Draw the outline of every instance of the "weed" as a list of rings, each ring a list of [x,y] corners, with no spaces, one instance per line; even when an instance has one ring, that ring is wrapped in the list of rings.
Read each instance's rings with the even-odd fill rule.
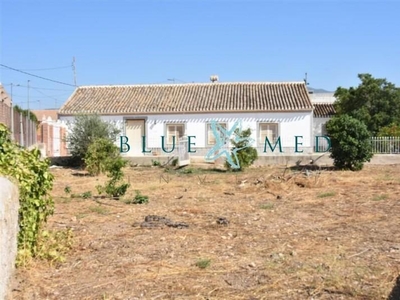
[[[142,195],[140,191],[136,190],[136,194],[133,200],[129,200],[125,202],[128,204],[147,204],[149,202],[148,199],[149,197],[145,195]]]
[[[195,265],[200,268],[203,269],[208,268],[211,262],[211,260],[209,259],[199,259],[196,263]]]
[[[388,198],[388,195],[384,194],[380,195],[378,195],[374,196],[372,200],[374,201],[378,201],[385,200]]]
[[[76,217],[77,219],[81,219],[87,216],[87,214],[81,213],[77,214]]]
[[[83,199],[88,199],[92,197],[92,195],[91,191],[87,191],[83,193],[81,194],[83,195],[81,195]]]
[[[65,260],[64,255],[70,250],[72,246],[73,236],[72,229],[68,228],[67,230],[57,231],[42,231],[39,237],[38,243],[37,254],[39,258],[48,260],[52,262],[64,262]]]
[[[262,209],[270,210],[274,208],[274,204],[272,203],[265,203],[267,204],[263,204],[259,207]]]
[[[71,193],[71,187],[70,186],[66,186],[64,189],[64,191],[67,195]]]
[[[179,160],[180,159],[176,158],[172,160],[171,164],[174,168],[175,167],[178,165]]]
[[[90,209],[90,211],[103,215],[106,215],[108,213],[107,209],[101,206],[92,206],[88,209]]]
[[[152,166],[161,166],[161,165],[160,161],[156,160],[152,160]]]
[[[323,198],[335,196],[337,194],[334,192],[324,192],[326,193],[322,193],[318,195],[318,198]]]

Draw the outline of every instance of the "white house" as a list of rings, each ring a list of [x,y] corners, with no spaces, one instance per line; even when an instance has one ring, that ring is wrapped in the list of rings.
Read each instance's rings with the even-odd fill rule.
[[[59,119],[71,122],[76,114],[98,114],[105,120],[114,122],[120,128],[122,141],[126,143],[127,136],[130,149],[124,155],[134,157],[153,155],[171,155],[170,151],[174,148],[174,135],[177,140],[185,136],[190,138],[192,156],[203,156],[216,145],[218,134],[213,133],[211,123],[215,122],[228,131],[241,124],[242,129],[250,128],[252,132],[253,146],[257,147],[259,155],[276,155],[280,151],[278,142],[273,154],[266,138],[273,147],[280,137],[282,154],[307,153],[313,152],[314,141],[313,122],[313,105],[308,91],[304,82],[238,82],[230,83],[213,82],[209,83],[128,85],[108,86],[83,86],[76,89],[59,111]],[[127,151],[127,146],[123,144],[122,149]],[[120,138],[117,142],[120,145]]]
[[[313,132],[314,136],[324,136],[327,134],[326,129],[326,123],[333,117],[336,112],[334,107],[334,103],[336,100],[333,93],[311,93],[310,97],[314,107],[313,122]],[[319,143],[318,148],[322,149],[326,149],[327,145],[326,140],[322,139],[319,139]]]

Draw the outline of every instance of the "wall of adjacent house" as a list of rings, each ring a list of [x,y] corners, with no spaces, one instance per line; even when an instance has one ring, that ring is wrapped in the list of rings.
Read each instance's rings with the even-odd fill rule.
[[[48,120],[44,120],[39,124],[39,128],[37,137],[38,145],[42,152],[42,156],[46,157],[50,157],[67,156],[68,152],[66,143],[64,139],[67,131],[67,127],[65,123],[60,121],[56,121],[49,119]]]
[[[331,119],[329,118],[320,118],[314,117],[313,120],[313,136],[325,136],[326,134],[325,127],[326,123]],[[318,138],[318,151],[324,151],[328,149],[328,143],[326,139],[324,138]],[[315,142],[314,140],[314,148],[316,147]]]
[[[0,122],[6,125],[9,129],[9,130],[13,132],[13,138],[17,143],[26,147],[29,147],[36,144],[37,128],[37,123],[31,120],[29,120],[27,116],[25,116],[14,109],[13,110],[13,123],[11,116],[11,107],[4,103],[0,102]]]
[[[331,119],[329,118],[320,118],[314,117],[313,120],[313,136],[318,136],[325,135],[324,129],[324,125]]]

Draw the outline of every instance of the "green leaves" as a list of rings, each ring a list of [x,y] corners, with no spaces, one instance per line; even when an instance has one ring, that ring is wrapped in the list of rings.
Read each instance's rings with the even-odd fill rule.
[[[232,150],[233,151],[236,150],[236,154],[238,159],[240,168],[236,170],[241,171],[245,168],[253,164],[258,157],[257,151],[254,147],[248,146],[248,140],[251,135],[251,128],[241,131],[235,130],[234,134],[239,138],[237,142],[235,139],[230,140],[234,147]],[[231,169],[231,165],[226,161],[225,166],[229,169]],[[232,159],[235,160],[233,153],[232,155]],[[241,149],[237,150],[236,149]]]
[[[70,124],[71,131],[68,135],[66,140],[70,144],[71,150],[72,155],[77,158],[82,159],[84,158],[90,145],[97,139],[105,139],[111,141],[115,141],[117,135],[120,131],[112,124],[101,120],[101,118],[97,115],[79,115],[75,117],[74,122]]]
[[[53,186],[54,177],[49,171],[49,164],[48,160],[41,160],[40,155],[40,151],[36,149],[30,151],[21,148],[10,140],[9,136],[9,132],[5,125],[0,124],[0,173],[12,177],[16,180],[19,187],[20,199],[19,221],[20,229],[18,236],[18,242],[19,254],[17,258],[17,265],[23,264],[31,257],[35,256],[36,252],[39,232],[49,216],[54,212],[54,203],[49,194]]]
[[[334,160],[334,165],[339,168],[343,169],[360,170],[363,168],[363,163],[370,160],[373,157],[370,140],[370,134],[365,124],[354,118],[347,115],[343,115],[339,116],[336,116],[326,123],[327,133],[331,140],[331,156]]]
[[[120,182],[123,178],[124,174],[121,169],[127,165],[127,161],[120,156],[119,148],[109,140],[102,138],[95,140],[89,145],[88,150],[84,159],[89,173],[93,175],[98,175],[105,172],[110,179],[103,188],[102,186],[96,187],[100,195],[103,191],[108,195],[114,197],[123,196],[126,192],[130,185],[129,184]]]
[[[339,87],[335,92],[335,96],[338,100],[335,106],[338,115],[346,114],[357,119],[365,124],[372,135],[376,135],[380,129],[394,123],[400,126],[400,89],[396,88],[396,86],[385,79],[378,78],[374,78],[369,74],[359,74],[358,76],[362,83],[356,88],[352,87],[348,89]]]

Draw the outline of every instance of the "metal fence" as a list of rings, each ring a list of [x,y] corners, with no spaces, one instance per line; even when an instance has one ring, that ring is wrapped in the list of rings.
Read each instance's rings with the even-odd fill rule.
[[[373,137],[372,136],[371,141],[372,150],[374,154],[400,154],[400,137]]]

